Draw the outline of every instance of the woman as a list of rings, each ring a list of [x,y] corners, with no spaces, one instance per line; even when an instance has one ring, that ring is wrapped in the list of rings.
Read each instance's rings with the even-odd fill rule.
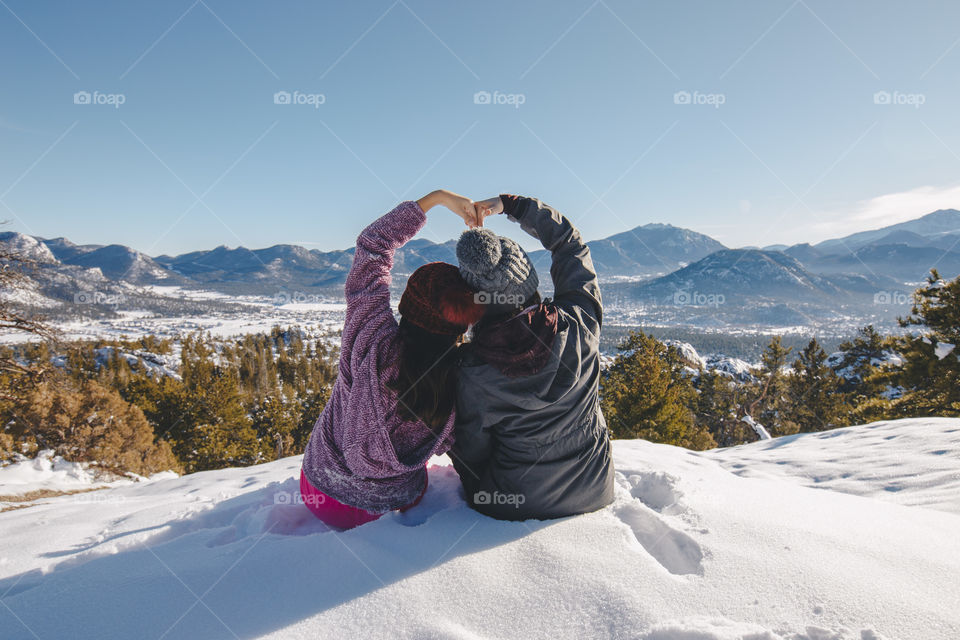
[[[392,315],[389,292],[390,274],[395,250],[405,244],[426,224],[426,211],[441,204],[460,216],[469,227],[476,226],[476,211],[472,200],[440,189],[416,201],[405,201],[366,228],[357,240],[353,264],[345,285],[347,308],[341,343],[339,373],[329,400],[315,426],[306,447],[300,481],[302,499],[314,514],[330,526],[349,528],[371,521],[391,510],[410,508],[420,500],[427,486],[426,463],[431,456],[444,453],[452,446],[457,366],[457,346],[469,326],[483,316],[483,307],[474,300],[474,293],[460,277],[457,267],[439,262],[424,265],[411,274],[399,304],[400,323]]]

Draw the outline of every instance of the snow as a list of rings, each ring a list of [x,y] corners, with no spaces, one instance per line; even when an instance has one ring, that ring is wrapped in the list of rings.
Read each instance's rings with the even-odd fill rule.
[[[750,426],[757,434],[761,440],[770,440],[771,436],[764,426],[753,419],[752,416],[746,415],[742,418],[742,421]]]
[[[279,294],[272,297],[231,295],[205,290],[194,290],[173,286],[152,285],[141,288],[152,294],[178,300],[225,302],[243,304],[240,309],[231,311],[211,310],[201,315],[185,316],[163,316],[138,310],[117,310],[117,317],[50,322],[59,331],[63,340],[89,340],[119,338],[135,339],[146,336],[165,338],[176,338],[186,333],[202,331],[218,338],[226,338],[250,334],[267,333],[275,326],[299,326],[310,332],[334,333],[342,329],[346,306],[344,300],[328,299],[296,292]],[[20,332],[0,333],[0,344],[18,344],[37,339],[33,336]],[[23,294],[17,301],[42,303],[41,299]]]
[[[138,481],[163,479],[178,476],[173,472],[162,472],[146,478],[132,474],[128,477],[117,477],[112,474],[103,474],[86,463],[69,462],[54,454],[54,450],[42,450],[32,459],[19,455],[15,461],[0,466],[0,496],[21,496],[29,492],[44,489],[52,491],[72,491],[83,490],[99,487],[114,487],[129,484]],[[0,508],[9,504],[0,501]]]
[[[296,500],[300,458],[104,489],[101,500],[80,502],[82,494],[42,500],[32,507],[0,513],[0,627],[4,638],[533,638],[642,638],[646,640],[903,640],[960,638],[960,512],[956,500],[960,471],[960,419],[911,419],[775,439],[723,450],[696,452],[638,440],[614,442],[617,482],[615,503],[597,512],[553,521],[502,522],[483,517],[465,506],[457,476],[444,457],[432,460],[429,490],[419,506],[346,532],[329,531]]]
[[[706,360],[702,358],[695,348],[691,344],[676,340],[667,339],[662,342],[667,346],[673,346],[678,350],[682,358],[687,362],[695,369],[705,369],[707,366]]]
[[[741,359],[727,356],[720,354],[707,356],[705,368],[718,373],[727,377],[741,381],[745,381],[753,379],[754,371],[761,366],[758,364],[751,364]]]
[[[788,479],[808,487],[831,490],[899,504],[946,511],[960,516],[960,418],[924,418],[876,422],[869,425],[843,428],[820,432],[787,436],[741,446],[712,450],[704,454],[738,475],[755,478]]]
[[[855,371],[855,366],[851,365],[846,367],[841,367],[847,353],[840,351],[829,354],[827,361],[827,365],[833,369],[836,374],[847,380],[859,381],[859,376]],[[890,367],[901,367],[904,363],[904,359],[900,354],[890,350],[885,350],[880,357],[870,357],[870,365],[877,368]]]
[[[938,342],[935,348],[935,354],[938,359],[942,360],[954,350],[955,346],[954,344],[943,342]]]

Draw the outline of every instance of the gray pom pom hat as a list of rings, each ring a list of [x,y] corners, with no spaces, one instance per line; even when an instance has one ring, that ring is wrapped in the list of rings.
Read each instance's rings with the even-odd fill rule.
[[[489,229],[480,227],[468,230],[461,235],[456,248],[460,273],[465,282],[477,292],[475,298],[478,303],[489,305],[488,313],[518,308],[533,296],[539,285],[538,275],[527,253],[512,239],[500,236]]]

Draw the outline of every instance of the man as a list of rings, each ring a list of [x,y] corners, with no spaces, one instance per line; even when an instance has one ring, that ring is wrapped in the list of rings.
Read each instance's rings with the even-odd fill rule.
[[[464,232],[457,246],[460,273],[487,308],[483,318],[474,328],[471,342],[465,345],[459,374],[455,442],[451,455],[471,506],[482,513],[500,519],[554,518],[595,511],[613,500],[613,468],[608,432],[599,404],[599,339],[603,305],[589,249],[571,223],[559,212],[536,199],[505,194],[476,204],[478,219],[503,212],[552,253],[551,273],[555,292],[554,300],[540,301],[537,271],[519,244],[481,227]]]

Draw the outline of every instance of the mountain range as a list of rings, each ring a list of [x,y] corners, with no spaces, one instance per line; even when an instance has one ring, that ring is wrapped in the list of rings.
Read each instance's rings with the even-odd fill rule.
[[[620,307],[639,305],[668,319],[710,312],[712,317],[750,318],[750,322],[783,322],[840,313],[844,308],[873,306],[879,294],[901,300],[935,267],[948,279],[960,274],[960,210],[944,209],[901,223],[812,244],[732,249],[706,235],[667,224],[648,224],[588,243],[607,298]],[[327,252],[286,244],[260,249],[218,247],[174,256],[151,256],[122,245],[78,245],[65,238],[43,239],[8,231],[0,234],[0,242],[29,255],[46,271],[43,290],[48,295],[85,287],[168,285],[265,296],[292,289],[337,295],[352,262],[353,248]],[[396,252],[394,270],[398,287],[421,264],[439,260],[456,263],[455,240],[439,243],[417,238]],[[550,254],[542,250],[530,254],[542,274],[549,272]]]

